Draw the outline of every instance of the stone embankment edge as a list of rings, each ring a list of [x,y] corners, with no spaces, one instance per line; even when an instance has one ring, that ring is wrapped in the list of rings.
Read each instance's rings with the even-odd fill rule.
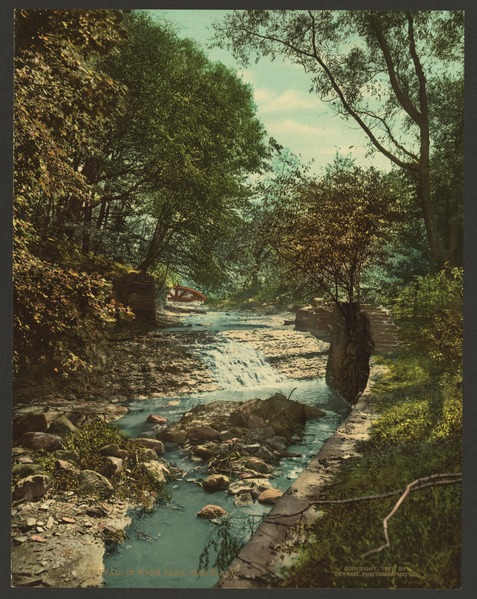
[[[366,389],[343,423],[325,443],[307,467],[274,506],[264,519],[248,542],[243,546],[238,555],[231,563],[228,571],[215,586],[222,588],[262,588],[274,586],[272,582],[281,568],[290,562],[290,546],[296,545],[300,525],[310,525],[320,517],[320,510],[311,504],[316,501],[335,476],[344,460],[361,455],[356,450],[356,443],[367,438],[372,423],[378,415],[373,411],[370,400],[373,385],[388,370],[383,365],[371,364],[371,373]]]

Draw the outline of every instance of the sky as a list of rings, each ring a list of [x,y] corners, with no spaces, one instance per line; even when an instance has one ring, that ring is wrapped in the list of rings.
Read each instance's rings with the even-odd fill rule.
[[[390,161],[378,152],[366,157],[369,147],[365,134],[361,132],[358,125],[335,114],[326,103],[321,101],[316,94],[309,93],[310,79],[304,72],[302,67],[278,58],[273,62],[264,57],[256,64],[252,63],[245,70],[236,62],[230,52],[217,48],[208,48],[214,33],[212,23],[231,11],[219,10],[156,10],[147,12],[157,19],[166,19],[173,24],[179,36],[194,39],[211,60],[221,62],[237,71],[242,80],[253,87],[258,117],[270,136],[274,137],[281,145],[289,148],[294,153],[301,156],[303,163],[312,162],[312,172],[319,174],[323,168],[332,162],[337,152],[353,157],[358,164],[389,170],[391,166]]]

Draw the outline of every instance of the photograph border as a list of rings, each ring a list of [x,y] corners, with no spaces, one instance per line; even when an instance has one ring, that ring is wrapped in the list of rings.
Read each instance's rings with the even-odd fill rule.
[[[0,9],[1,88],[0,136],[1,144],[0,259],[0,336],[2,344],[0,354],[0,396],[3,403],[0,440],[1,461],[0,476],[1,525],[0,560],[0,587],[3,597],[21,597],[38,593],[44,596],[90,596],[107,597],[130,596],[132,589],[40,589],[10,588],[10,507],[11,495],[10,476],[12,388],[12,295],[11,272],[12,238],[12,178],[13,172],[12,149],[13,124],[12,120],[13,10],[17,8],[77,8],[212,9],[271,8],[288,9],[311,8],[399,10],[464,10],[466,14],[465,119],[465,175],[464,232],[465,240],[464,273],[465,285],[464,298],[464,392],[463,539],[462,586],[460,590],[320,589],[252,589],[252,595],[270,596],[296,594],[307,597],[363,597],[371,593],[378,597],[391,592],[395,598],[405,592],[405,597],[413,597],[425,592],[427,598],[437,592],[441,598],[457,592],[468,596],[477,589],[477,569],[475,565],[477,530],[475,508],[477,492],[476,486],[477,444],[475,440],[477,409],[477,401],[474,397],[477,385],[475,361],[477,357],[476,281],[477,249],[475,229],[477,225],[477,203],[475,197],[477,186],[477,169],[474,158],[477,154],[476,100],[477,96],[476,74],[477,52],[477,3],[473,0],[385,0],[283,1],[185,1],[167,2],[145,0],[138,2],[97,0],[93,2],[59,0],[18,2],[11,0],[3,0]],[[192,594],[202,597],[223,593],[222,589],[152,589],[137,589],[141,597],[154,597],[168,595],[186,597]]]

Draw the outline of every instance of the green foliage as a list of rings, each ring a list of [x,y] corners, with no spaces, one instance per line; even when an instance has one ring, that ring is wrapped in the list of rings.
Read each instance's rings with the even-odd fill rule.
[[[56,256],[60,256],[65,234],[70,237],[81,216],[82,205],[91,201],[91,193],[84,170],[86,156],[99,151],[101,138],[109,118],[118,109],[121,91],[114,81],[96,68],[95,61],[99,53],[108,52],[121,38],[120,22],[123,16],[118,11],[40,10],[18,10],[16,15],[15,104],[14,122],[15,136],[15,195],[14,210],[15,218],[31,224],[30,239],[34,233],[40,243]],[[24,231],[19,222],[14,242],[19,243]]]
[[[384,175],[393,194],[398,200],[402,217],[395,222],[389,223],[385,239],[378,240],[381,247],[381,253],[364,273],[362,282],[363,296],[369,302],[380,304],[389,305],[395,296],[418,275],[428,274],[433,268],[433,259],[426,238],[425,225],[420,216],[421,207],[417,203],[415,183],[407,174],[394,170]]]
[[[156,22],[143,13],[133,11],[124,19],[128,38],[116,54],[105,57],[101,64],[111,77],[127,87],[124,115],[114,121],[108,142],[108,157],[99,166],[98,198],[93,209],[100,230],[102,251],[136,263],[143,270],[162,264],[188,278],[211,288],[224,275],[227,265],[223,259],[221,245],[239,221],[237,212],[247,203],[246,175],[260,169],[265,153],[263,128],[256,118],[251,89],[224,65],[210,62],[192,41],[180,39],[163,21]],[[109,219],[105,215],[105,206],[111,206]]]
[[[455,372],[462,372],[463,303],[463,271],[460,267],[447,270],[443,270],[437,273],[419,277],[399,294],[394,303],[393,314],[404,341],[410,346],[426,354],[433,360],[438,371]]]
[[[294,192],[292,199],[286,198],[285,202],[277,200],[271,211],[273,225],[270,229],[271,242],[292,280],[299,282],[305,281],[319,293],[336,302],[343,301],[354,302],[360,300],[362,272],[382,253],[382,243],[391,222],[399,216],[399,206],[384,178],[373,169],[365,170],[352,166],[344,167],[337,163],[322,180],[304,181]]]
[[[368,550],[381,545],[383,541],[382,520],[391,510],[396,500],[390,499],[366,502],[353,506],[327,508],[326,515],[315,528],[314,534],[309,540],[309,547],[290,570],[282,585],[287,588],[400,588],[443,589],[460,587],[460,493],[458,488],[445,488],[420,491],[411,495],[392,519],[390,526],[391,549],[365,559],[359,556]]]
[[[17,10],[16,15],[15,100],[14,113],[15,146],[14,215],[14,366],[16,375],[27,372],[41,376],[57,375],[66,376],[89,369],[96,355],[94,346],[101,340],[108,325],[114,322],[114,315],[126,315],[127,311],[112,300],[108,284],[101,277],[87,274],[68,263],[79,255],[75,235],[86,207],[92,200],[92,192],[87,175],[87,157],[99,152],[108,121],[120,107],[121,88],[97,68],[98,56],[111,50],[122,38],[121,11],[42,10]]]
[[[419,398],[410,398],[387,410],[385,416],[381,417],[372,430],[370,439],[380,447],[391,447],[397,443],[408,443],[418,440],[423,440],[427,438],[432,427],[432,423],[430,419],[430,409],[429,402],[420,396]]]
[[[286,587],[395,588],[458,588],[460,584],[461,496],[459,485],[435,487],[411,493],[389,523],[390,548],[363,558],[362,554],[383,544],[383,519],[391,510],[400,495],[353,503],[320,506],[326,513],[308,531],[308,542],[292,566],[285,571],[280,585]],[[461,471],[461,390],[457,377],[445,376],[437,381],[425,366],[426,362],[415,355],[402,355],[387,362],[391,373],[374,388],[374,400],[382,415],[372,424],[369,440],[359,443],[361,457],[347,460],[320,499],[345,499],[402,490],[413,480],[436,473]]]
[[[98,419],[89,419],[82,427],[67,436],[64,442],[64,446],[65,450],[77,453],[79,457],[79,466],[83,469],[93,469],[97,466],[98,450],[106,445],[112,444],[116,444],[122,449],[126,448],[127,442],[127,436],[115,426]]]
[[[77,466],[82,469],[100,470],[106,463],[106,457],[98,453],[99,449],[105,445],[114,444],[128,452],[128,456],[124,459],[124,465],[122,470],[110,478],[116,498],[130,500],[143,506],[147,509],[151,509],[157,499],[168,500],[171,496],[166,484],[155,479],[141,464],[146,458],[144,449],[130,444],[126,435],[113,424],[106,423],[99,419],[88,419],[82,427],[68,435],[64,440],[64,449],[73,452],[78,456]],[[78,491],[78,475],[73,472],[55,470],[55,457],[51,454],[45,454],[38,459],[45,471],[50,472],[53,479],[53,488],[59,491]]]
[[[217,26],[217,44],[232,51],[237,59],[245,65],[253,58],[282,56],[303,68],[309,78],[310,90],[346,120],[352,120],[367,136],[371,150],[378,151],[413,179],[415,196],[421,211],[420,216],[426,224],[426,237],[434,259],[439,269],[447,262],[453,265],[461,265],[462,217],[462,162],[463,152],[462,123],[462,98],[456,90],[462,90],[463,72],[463,12],[426,11],[252,10],[232,12]]]
[[[300,160],[287,149],[279,145],[274,139],[270,137],[268,151],[268,167],[257,179],[253,187],[253,197],[249,205],[243,210],[234,230],[230,234],[223,245],[224,257],[231,275],[225,290],[233,305],[239,305],[247,300],[266,301],[280,301],[280,296],[284,297],[296,290],[296,281],[290,281],[285,268],[279,262],[273,249],[273,232],[276,224],[273,220],[272,207],[278,202],[285,204],[292,199],[297,188],[305,179],[308,169],[302,165]]]
[[[370,443],[375,445],[379,449],[392,447],[400,444],[425,443],[447,438],[459,440],[462,430],[462,400],[458,376],[452,379],[448,378],[436,386],[432,386],[428,383],[424,386],[418,387],[419,393],[414,390],[406,391],[402,390],[395,394],[400,397],[399,402],[387,408],[383,415],[375,422],[370,435]]]
[[[90,361],[104,336],[105,330],[113,324],[118,313],[128,318],[131,313],[111,297],[111,286],[104,278],[69,268],[64,268],[36,258],[27,250],[17,250],[13,267],[14,277],[14,368],[17,375],[26,369],[33,371],[39,368],[44,375],[67,376],[74,372],[84,372],[90,369]]]

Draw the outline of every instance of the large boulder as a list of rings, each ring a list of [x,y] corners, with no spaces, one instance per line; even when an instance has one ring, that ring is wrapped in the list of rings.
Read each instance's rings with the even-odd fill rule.
[[[219,438],[219,432],[211,427],[207,426],[199,426],[189,430],[188,434],[189,438],[192,442],[202,443],[203,442],[218,440]]]
[[[209,459],[217,453],[217,448],[213,446],[217,444],[210,443],[206,445],[198,445],[193,447],[192,452],[195,455],[205,460]]]
[[[271,474],[273,470],[273,466],[268,464],[260,458],[253,456],[245,458],[242,463],[245,468],[249,470],[263,474]]]
[[[156,296],[157,292],[155,282],[153,277],[143,272],[132,271],[132,272],[121,274],[115,277],[113,281],[113,290],[116,298],[122,303],[129,306],[134,312],[137,318],[151,324],[156,324]]]
[[[210,519],[220,518],[226,515],[227,513],[225,509],[221,507],[216,505],[208,504],[201,509],[197,514],[197,517],[205,519]]]
[[[26,499],[30,501],[38,500],[45,495],[49,485],[49,478],[47,475],[35,474],[36,475],[29,476],[18,481],[13,490],[13,500]]]
[[[269,426],[273,428],[274,434],[279,434],[288,438],[305,425],[306,421],[306,414],[304,405],[289,399],[283,395],[278,393],[265,400],[257,399],[250,400],[244,403],[230,415],[229,422],[230,426],[237,426],[260,430],[263,430]]]
[[[90,470],[83,470],[80,475],[78,492],[81,494],[91,496],[108,497],[113,494],[114,489],[112,485],[106,477],[96,471]]]
[[[169,443],[175,443],[180,445],[186,442],[187,438],[187,432],[181,429],[167,429],[164,431],[159,432],[156,436],[156,438],[164,442]]]
[[[270,488],[261,492],[258,498],[258,502],[265,504],[273,504],[277,502],[279,498],[283,495],[282,491],[276,488]]]
[[[77,431],[78,429],[66,416],[62,415],[55,419],[51,424],[48,429],[48,433],[57,435],[63,438],[69,434]]]
[[[266,447],[261,447],[254,455],[268,463],[272,462],[277,461],[277,458],[273,452],[271,451]]]
[[[305,406],[293,400],[288,399],[283,395],[278,393],[264,401],[253,411],[268,421],[278,419],[282,419],[294,421],[298,424],[305,425],[306,419]]]
[[[36,450],[43,450],[49,452],[53,452],[56,450],[63,448],[63,443],[61,437],[49,433],[41,432],[28,432],[21,435],[19,442],[22,447],[24,447]]]
[[[123,459],[127,457],[129,453],[125,449],[121,449],[118,445],[113,443],[114,444],[109,444],[100,448],[98,451],[99,454],[105,456],[111,456],[117,458]]]
[[[265,428],[266,424],[264,420],[259,416],[253,413],[248,412],[244,410],[239,409],[230,415],[229,422],[230,426],[242,427],[247,428],[254,429],[258,429]]]
[[[46,432],[51,421],[51,417],[44,413],[31,412],[17,415],[13,418],[13,434],[14,438],[19,437],[25,433],[30,432]]]
[[[230,482],[229,478],[227,476],[220,474],[214,474],[209,476],[203,481],[202,486],[205,491],[210,492],[215,492],[225,490],[229,488]]]
[[[189,430],[196,427],[203,426],[207,426],[219,431],[225,430],[230,413],[237,407],[238,403],[234,401],[227,401],[219,400],[205,404],[200,404],[187,411],[181,418],[180,423],[180,427]]]
[[[157,461],[161,459],[158,455],[155,450],[148,448],[143,448],[142,451],[141,456],[141,460],[145,462],[145,461],[149,461],[154,460],[152,461]]]
[[[162,441],[156,439],[142,438],[130,438],[130,443],[136,446],[143,447],[155,450],[158,455],[159,456],[163,455],[165,451],[164,445]]]
[[[166,475],[169,471],[165,465],[157,461],[152,460],[142,463],[140,467],[143,471],[147,472],[149,476],[151,476],[156,483],[167,483]]]

